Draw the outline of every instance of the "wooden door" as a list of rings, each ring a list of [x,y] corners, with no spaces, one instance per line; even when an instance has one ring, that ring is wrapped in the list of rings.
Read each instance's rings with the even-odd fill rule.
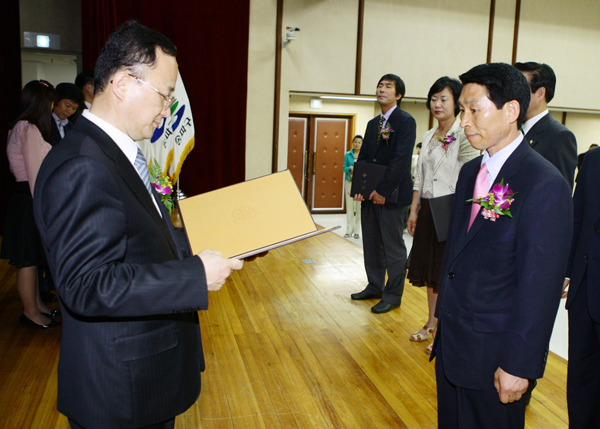
[[[344,175],[343,170],[344,158],[349,129],[349,118],[336,118],[316,117],[314,121],[314,130],[312,142],[312,147],[314,154],[311,208],[312,212],[329,211],[344,211]]]
[[[288,153],[287,166],[291,173],[297,185],[303,196],[306,194],[305,186],[307,171],[307,157],[308,117],[289,117],[288,140]]]

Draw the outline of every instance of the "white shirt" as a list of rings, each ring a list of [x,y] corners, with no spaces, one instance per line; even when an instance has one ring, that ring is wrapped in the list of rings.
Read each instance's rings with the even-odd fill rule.
[[[60,134],[61,138],[65,138],[64,126],[65,126],[69,123],[68,119],[62,120],[54,113],[52,113],[52,116],[55,121]]]
[[[488,180],[489,186],[488,190],[492,188],[502,167],[506,161],[519,145],[523,139],[523,135],[519,133],[518,137],[508,145],[490,157],[487,151],[483,155],[481,164],[486,163],[488,171]]]
[[[544,110],[544,111],[530,119],[524,122],[522,126],[523,132],[525,134],[527,134],[536,123],[546,115],[549,114],[549,113],[548,109]]]
[[[127,135],[112,125],[90,112],[90,111],[86,109],[81,113],[84,117],[92,122],[104,131],[115,143],[121,150],[137,172],[135,165],[135,161],[137,156],[138,144]],[[152,196],[151,198],[157,210],[162,218],[162,215],[159,209],[156,199]]]

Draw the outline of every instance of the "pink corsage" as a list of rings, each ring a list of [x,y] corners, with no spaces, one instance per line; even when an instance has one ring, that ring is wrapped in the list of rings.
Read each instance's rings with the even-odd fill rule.
[[[161,196],[161,200],[170,213],[174,207],[174,203],[172,199],[173,185],[172,185],[170,177],[162,172],[160,165],[156,159],[154,159],[151,165],[149,173],[150,173],[150,180],[154,188]]]
[[[504,178],[501,182],[494,185],[489,193],[484,197],[467,200],[467,202],[475,202],[480,204],[483,209],[481,214],[486,219],[488,219],[494,222],[501,216],[506,215],[512,218],[512,215],[510,211],[510,207],[514,200],[513,197],[516,193],[509,189],[509,185],[504,185]]]
[[[382,138],[386,141],[386,145],[389,145],[389,140],[391,133],[395,132],[394,131],[389,124],[385,124],[387,125],[381,129],[380,134]]]
[[[450,144],[456,141],[455,133],[454,132],[444,137],[439,137],[437,140],[442,143],[442,147],[446,153],[446,157],[447,156],[447,152],[450,146]]]

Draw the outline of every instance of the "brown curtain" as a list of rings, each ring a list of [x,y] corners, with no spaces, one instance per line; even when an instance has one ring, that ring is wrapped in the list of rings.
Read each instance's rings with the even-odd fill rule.
[[[2,49],[0,49],[0,101],[0,178],[1,182],[0,189],[0,232],[3,232],[9,200],[15,186],[15,177],[10,171],[6,153],[7,135],[10,123],[15,117],[16,109],[22,85],[21,80],[20,33],[19,0],[3,0],[0,16],[0,39],[2,43]]]
[[[178,64],[188,94],[195,123],[195,146],[183,165],[180,177],[181,189],[189,196],[208,191],[243,181],[245,177],[245,137],[249,18],[249,1],[224,0],[217,2],[199,2],[195,0],[148,0],[142,3],[107,0],[86,0],[82,5],[83,62],[85,67],[95,63],[98,53],[112,30],[128,19],[133,19],[168,36],[178,48]]]

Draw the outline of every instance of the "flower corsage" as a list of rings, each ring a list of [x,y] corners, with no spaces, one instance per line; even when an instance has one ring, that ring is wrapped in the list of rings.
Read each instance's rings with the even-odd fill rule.
[[[509,189],[509,185],[504,185],[504,178],[501,182],[494,185],[491,190],[485,197],[481,197],[477,199],[471,199],[466,202],[472,202],[479,203],[483,209],[482,214],[484,218],[495,222],[495,220],[501,216],[506,215],[512,218],[512,215],[509,209],[514,200],[513,197],[516,193]]]
[[[174,209],[174,204],[172,198],[173,186],[170,177],[162,172],[160,165],[156,159],[154,159],[151,165],[150,170],[150,180],[154,188],[161,196],[161,200],[170,213]]]
[[[450,146],[450,144],[456,141],[455,133],[454,132],[449,135],[443,137],[439,137],[437,140],[442,143],[442,147],[446,153],[446,157],[447,156],[447,152]]]
[[[395,132],[394,131],[388,123],[386,126],[382,127],[382,128],[380,132],[381,137],[386,141],[386,145],[389,145],[389,140],[391,133]]]

